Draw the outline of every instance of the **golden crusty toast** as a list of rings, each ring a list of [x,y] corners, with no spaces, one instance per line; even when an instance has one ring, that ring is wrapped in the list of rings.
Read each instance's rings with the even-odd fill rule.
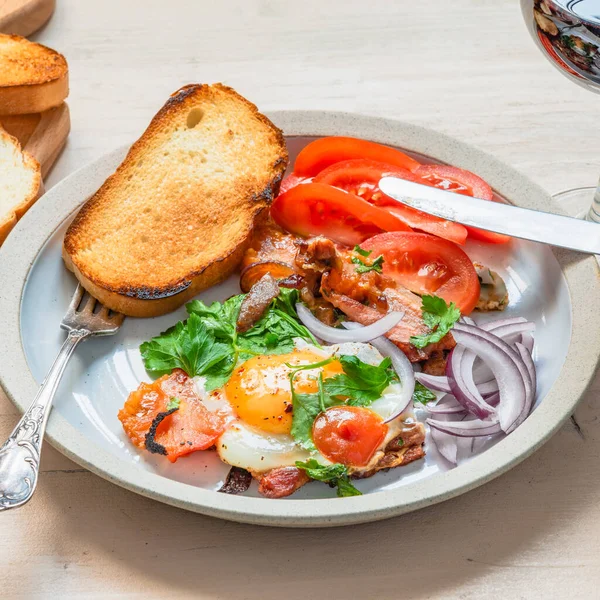
[[[44,179],[57,159],[65,144],[70,130],[70,115],[68,105],[63,102],[59,106],[40,113],[17,115],[0,115],[0,125],[11,135],[18,139],[22,148],[34,157],[40,164],[42,175]]]
[[[10,115],[39,113],[59,105],[64,101],[68,94],[68,67],[64,56],[40,44],[32,42],[20,36],[14,35],[0,34],[0,115]]]
[[[39,164],[31,155],[21,150],[21,146],[16,138],[10,135],[0,127],[0,246],[22,215],[26,212],[39,196],[42,190],[41,170]]]
[[[106,306],[125,315],[144,317],[160,315],[175,309],[202,290],[223,280],[233,272],[249,244],[254,221],[276,196],[288,159],[283,134],[256,107],[233,90],[221,84],[207,85],[194,84],[183,87],[171,96],[141,137],[131,148],[124,161],[80,211],[65,234],[63,253],[65,262],[86,289]]]

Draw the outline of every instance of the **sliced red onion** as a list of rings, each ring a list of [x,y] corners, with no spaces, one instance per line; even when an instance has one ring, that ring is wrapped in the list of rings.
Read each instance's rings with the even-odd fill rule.
[[[431,414],[439,415],[464,414],[466,413],[464,406],[457,401],[452,395],[447,395],[435,404],[427,404],[424,409]]]
[[[383,356],[389,356],[392,362],[393,368],[400,380],[400,384],[402,388],[402,393],[397,408],[391,416],[387,418],[384,422],[389,422],[393,420],[403,413],[411,404],[415,386],[415,374],[412,365],[406,356],[398,347],[385,337],[382,336],[370,341],[371,345],[377,349]],[[352,322],[343,322],[342,325],[348,330],[353,331],[366,328],[359,324]]]
[[[530,352],[523,344],[517,343],[515,345],[518,352],[525,365],[531,379],[532,392],[529,396],[520,418],[521,423],[529,415],[537,392],[537,376],[535,366]]]
[[[382,336],[399,323],[405,313],[393,311],[389,313],[371,325],[363,327],[354,331],[348,331],[328,326],[319,321],[303,303],[297,303],[296,307],[300,321],[317,337],[329,343],[360,342],[368,342],[378,337]]]
[[[415,373],[416,380],[431,390],[443,392],[450,394],[451,392],[447,376],[436,376],[423,373]],[[494,379],[488,380],[480,382],[475,378],[475,382],[480,394],[485,398],[487,395],[494,394],[498,391],[498,385]],[[486,402],[489,403],[486,398]]]
[[[499,422],[479,420],[481,419],[458,421],[445,421],[433,419],[426,420],[430,427],[446,433],[460,437],[476,437],[494,435],[502,432]]]
[[[498,404],[500,400],[500,395],[499,391],[496,391],[496,392],[490,395],[485,398],[486,403],[490,405],[491,406],[496,407]]]
[[[430,428],[430,436],[440,455],[453,465],[457,465],[457,460],[458,446],[456,442],[458,438],[457,437],[443,432],[434,428]]]
[[[457,324],[453,330],[453,335],[457,343],[471,350],[489,366],[498,382],[500,399],[497,409],[498,420],[503,431],[510,433],[522,420],[521,415],[525,407],[530,401],[529,397],[532,393],[531,379],[526,367],[519,353],[498,337],[479,328],[467,325]]]
[[[508,325],[513,325],[522,323],[526,323],[528,321],[523,317],[510,317],[491,321],[480,325],[481,329],[490,330]]]
[[[448,434],[434,428],[430,428],[430,436],[440,455],[453,465],[457,464],[458,445],[457,442],[458,438],[456,436]],[[450,415],[439,415],[438,420],[443,421],[447,421],[451,420]]]
[[[423,373],[416,373],[415,376],[416,380],[429,389],[442,392],[451,393],[451,390],[448,382],[448,378],[444,376],[436,376]]]
[[[387,418],[384,422],[390,422],[402,414],[411,405],[415,386],[415,376],[412,365],[404,353],[388,339],[384,337],[380,337],[369,342],[384,356],[389,356],[392,362],[393,369],[399,377],[402,389],[402,393],[396,410],[393,415]]]
[[[462,316],[461,318],[461,322],[465,323],[463,324],[471,325],[475,326],[476,325],[475,321],[471,318],[467,316]]]
[[[476,386],[473,377],[473,365],[475,358],[475,354],[467,347],[463,345],[457,345],[452,351],[448,359],[446,367],[446,373],[451,391],[459,403],[463,405],[466,410],[481,419],[491,418],[495,416],[495,409],[486,403]],[[476,328],[475,327],[467,325],[466,327]],[[460,341],[455,337],[457,343]]]
[[[522,344],[529,352],[531,354],[533,353],[534,343],[534,337],[529,333],[523,333],[521,336],[521,342]]]
[[[508,320],[496,321],[498,322],[487,323],[480,327],[482,330],[491,332],[496,336],[504,340],[511,337],[535,331],[535,323],[526,321],[512,322],[507,323]]]

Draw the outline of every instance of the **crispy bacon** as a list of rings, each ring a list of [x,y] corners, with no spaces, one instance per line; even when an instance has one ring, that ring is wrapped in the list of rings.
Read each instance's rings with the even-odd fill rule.
[[[308,240],[299,240],[297,243],[298,251],[295,260],[295,264],[298,270],[306,275],[307,272],[322,273],[329,271],[333,268],[341,266],[337,249],[335,243],[330,239],[323,237],[318,237]]]
[[[268,272],[257,282],[252,287],[247,295],[242,302],[236,324],[237,331],[240,333],[246,332],[256,324],[260,319],[273,300],[279,295],[279,287],[277,283]]]
[[[274,469],[261,476],[259,480],[259,492],[267,498],[282,498],[290,495],[307,483],[310,479],[303,470],[291,466],[289,467],[283,467]]]
[[[364,325],[370,325],[382,317],[385,313],[395,310],[405,313],[402,321],[386,335],[392,341],[403,351],[412,362],[426,360],[432,352],[452,348],[455,344],[451,335],[447,335],[440,342],[419,350],[410,343],[410,337],[426,334],[431,331],[422,319],[421,298],[398,284],[393,280],[375,271],[358,273],[349,252],[338,254],[336,266],[322,276],[320,289],[323,297],[353,320]]]
[[[256,263],[269,262],[276,262],[288,265],[293,268],[297,251],[296,241],[299,239],[296,236],[285,232],[268,217],[260,222],[254,229],[251,247],[246,252],[242,261],[242,269]]]
[[[324,237],[317,237],[307,240],[285,233],[268,218],[256,230],[252,247],[246,254],[243,261],[244,266],[258,263],[289,267],[302,282],[302,286],[294,280],[294,286],[301,290],[301,298],[320,320],[329,325],[334,325],[339,321],[334,307],[351,319],[364,325],[372,324],[389,311],[396,310],[404,313],[404,319],[386,335],[414,362],[427,360],[433,353],[445,361],[444,351],[453,348],[455,343],[450,333],[437,343],[419,350],[410,343],[410,337],[427,334],[430,330],[422,319],[421,298],[393,280],[373,270],[360,274],[352,260],[353,252]]]
[[[378,462],[373,468],[366,471],[360,471],[352,474],[352,478],[365,478],[370,477],[379,471],[406,465],[422,458],[426,455],[423,446],[425,438],[425,431],[424,426],[420,423],[415,423],[406,426],[405,430],[397,437],[389,442],[383,454]]]

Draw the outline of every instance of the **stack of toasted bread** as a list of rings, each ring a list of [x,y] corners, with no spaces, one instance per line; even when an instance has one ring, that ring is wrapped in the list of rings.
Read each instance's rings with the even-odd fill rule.
[[[228,277],[237,266],[250,242],[255,221],[277,195],[288,157],[283,134],[253,105],[226,85],[194,85],[184,86],[171,96],[138,141],[134,143],[124,161],[80,211],[66,233],[63,251],[65,262],[86,289],[107,307],[131,316],[156,316],[173,310],[201,291]]]
[[[69,125],[68,109],[64,101],[68,94],[68,68],[65,58],[53,50],[19,36],[0,34],[0,246],[20,218],[42,193],[42,177],[62,148]],[[46,136],[42,144],[42,135]]]

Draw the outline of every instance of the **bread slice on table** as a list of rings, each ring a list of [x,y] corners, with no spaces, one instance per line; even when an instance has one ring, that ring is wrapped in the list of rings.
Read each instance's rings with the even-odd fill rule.
[[[57,159],[66,143],[70,128],[70,115],[68,105],[64,102],[59,106],[40,113],[36,113],[20,115],[0,115],[0,125],[11,135],[18,139],[22,148],[31,154],[40,164],[43,179],[45,177]]]
[[[68,66],[64,56],[40,44],[32,42],[20,36],[14,35],[0,34],[0,115],[12,115],[38,113],[60,105],[68,95]]]
[[[1,245],[22,215],[26,212],[39,196],[42,190],[42,183],[40,165],[31,155],[22,151],[18,140],[0,128],[0,245]]]
[[[172,95],[137,142],[131,148],[124,161],[92,198],[85,203],[65,234],[63,253],[65,262],[88,292],[113,310],[132,316],[145,317],[161,315],[177,308],[201,291],[225,279],[234,271],[249,244],[254,221],[276,196],[288,159],[284,136],[254,105],[223,84],[184,86]]]

